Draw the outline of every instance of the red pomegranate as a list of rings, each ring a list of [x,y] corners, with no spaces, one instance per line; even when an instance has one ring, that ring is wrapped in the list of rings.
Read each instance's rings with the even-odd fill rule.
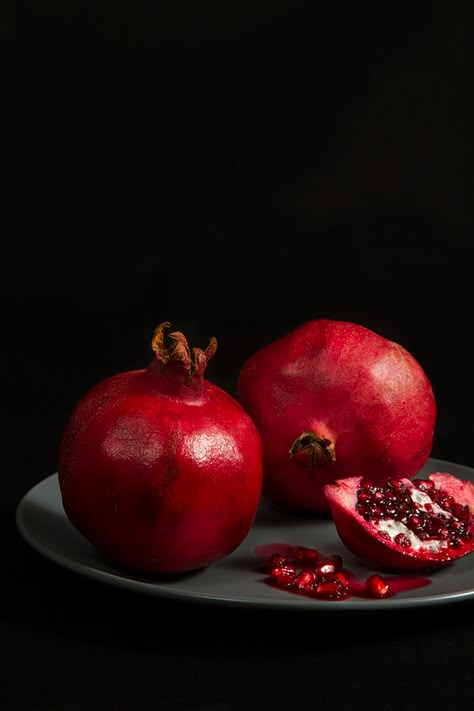
[[[170,333],[165,344],[164,331],[171,325],[165,322],[155,332],[152,343],[155,356],[147,369],[117,374],[97,384],[77,405],[64,430],[59,451],[59,481],[65,512],[75,527],[109,557],[127,568],[147,573],[175,573],[202,567],[231,553],[245,538],[253,522],[261,494],[262,478],[262,448],[257,428],[239,403],[226,392],[204,378],[205,369],[218,344],[213,338],[206,349],[190,348],[181,332]]]
[[[362,475],[376,482],[389,477],[413,477],[426,462],[432,447],[436,413],[435,398],[429,381],[421,366],[407,350],[366,328],[352,323],[323,319],[309,322],[260,350],[244,364],[239,380],[237,396],[260,430],[264,451],[264,472],[263,491],[270,499],[286,508],[327,513],[329,509],[323,486],[340,478]]]
[[[371,563],[401,570],[419,570],[443,566],[474,551],[474,485],[469,481],[463,481],[448,473],[431,473],[427,479],[390,479],[385,483],[377,485],[364,478],[354,477],[338,481],[325,487],[325,491],[338,534],[347,548],[360,558]]]

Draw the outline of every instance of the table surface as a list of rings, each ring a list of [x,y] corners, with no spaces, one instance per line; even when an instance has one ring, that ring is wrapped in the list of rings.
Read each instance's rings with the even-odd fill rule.
[[[349,2],[244,2],[225,13],[220,2],[130,5],[43,2],[13,12],[1,33],[7,74],[1,88],[5,116],[10,200],[1,240],[9,250],[1,265],[4,437],[0,518],[2,545],[0,705],[6,711],[100,711],[151,708],[163,711],[329,708],[344,711],[413,708],[473,710],[474,608],[471,602],[412,610],[330,615],[211,606],[150,598],[107,587],[64,570],[39,556],[19,536],[13,520],[17,504],[30,487],[57,470],[57,447],[68,413],[87,389],[109,374],[146,366],[153,327],[168,319],[198,346],[215,334],[220,347],[209,365],[208,377],[234,395],[240,365],[258,348],[311,318],[335,318],[361,323],[408,348],[423,365],[433,384],[439,409],[432,456],[474,467],[472,440],[472,263],[472,169],[465,157],[472,151],[472,129],[467,117],[473,79],[465,64],[471,42],[461,4],[411,2],[409,10],[371,11]]]

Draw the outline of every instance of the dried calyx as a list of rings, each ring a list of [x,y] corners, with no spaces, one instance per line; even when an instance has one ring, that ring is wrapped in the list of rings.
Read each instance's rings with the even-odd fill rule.
[[[209,360],[213,357],[217,349],[217,341],[215,337],[210,338],[208,346],[204,350],[196,347],[190,348],[186,338],[180,331],[169,332],[165,340],[165,331],[170,328],[170,322],[164,322],[155,329],[151,344],[155,357],[150,365],[150,369],[162,372],[164,368],[182,373],[188,385],[194,378],[198,380],[203,377]]]

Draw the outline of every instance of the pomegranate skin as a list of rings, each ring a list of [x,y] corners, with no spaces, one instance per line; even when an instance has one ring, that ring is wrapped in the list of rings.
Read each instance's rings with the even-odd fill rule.
[[[85,537],[110,558],[126,568],[143,573],[179,573],[205,566],[231,553],[244,540],[254,520],[262,489],[262,446],[257,428],[239,403],[226,392],[203,377],[205,368],[216,347],[215,340],[205,352],[197,348],[190,351],[182,334],[176,332],[169,335],[171,346],[165,347],[162,333],[169,324],[161,324],[154,337],[155,358],[147,369],[117,374],[99,383],[77,404],[64,429],[59,450],[59,482],[65,512],[72,523]]]
[[[238,385],[238,398],[257,425],[262,438],[264,453],[263,493],[283,508],[328,514],[329,508],[323,489],[329,482],[352,476],[363,475],[376,482],[388,477],[413,477],[427,461],[432,448],[436,416],[436,402],[431,385],[421,366],[406,349],[362,326],[347,322],[322,319],[308,322],[254,354],[242,367]]]
[[[430,551],[429,546],[432,540],[425,541],[425,547],[418,549],[409,546],[405,548],[397,544],[394,540],[388,540],[381,535],[380,527],[371,520],[367,522],[357,510],[357,493],[361,485],[362,477],[353,477],[338,481],[325,487],[325,492],[331,509],[331,513],[339,536],[347,548],[359,558],[372,564],[398,570],[417,571],[442,567],[473,552],[474,548],[474,485],[469,481],[465,481],[445,472],[433,472],[428,477],[433,483],[460,504],[468,507],[470,514],[466,522],[467,530],[471,540],[462,541],[457,547],[441,547]]]

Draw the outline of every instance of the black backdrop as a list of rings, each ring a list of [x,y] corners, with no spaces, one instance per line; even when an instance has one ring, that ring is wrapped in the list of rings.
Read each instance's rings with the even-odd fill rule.
[[[257,348],[307,320],[326,316],[361,323],[404,345],[421,361],[434,386],[439,411],[433,456],[473,466],[471,402],[474,394],[470,340],[472,309],[472,67],[468,62],[472,32],[465,4],[428,2],[372,4],[255,0],[222,4],[212,0],[193,3],[55,3],[8,3],[1,9],[3,161],[8,181],[3,223],[3,274],[6,452],[1,510],[5,541],[4,644],[13,651],[3,668],[9,709],[129,708],[146,693],[157,708],[209,709],[274,706],[321,697],[343,709],[379,707],[374,697],[354,694],[359,680],[375,669],[384,683],[407,662],[430,674],[448,653],[455,685],[468,679],[471,644],[464,625],[473,610],[464,604],[439,612],[373,620],[365,616],[343,621],[295,620],[239,611],[227,612],[139,600],[80,581],[40,559],[17,537],[12,516],[17,502],[30,486],[55,470],[58,438],[70,409],[92,384],[110,374],[147,365],[152,328],[165,319],[184,331],[193,345],[204,345],[213,334],[220,346],[207,375],[234,395],[240,366]],[[407,678],[396,685],[397,704],[410,687]],[[438,689],[438,708],[451,697]]]

